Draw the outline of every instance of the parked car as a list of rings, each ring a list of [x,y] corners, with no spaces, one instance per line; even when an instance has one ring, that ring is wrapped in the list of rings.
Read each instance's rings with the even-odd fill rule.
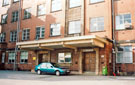
[[[60,64],[54,63],[44,62],[46,63],[42,63],[36,66],[35,67],[35,73],[36,71],[38,75],[39,73],[39,75],[43,73],[51,74],[55,74],[55,75],[59,76],[63,74],[69,74],[70,72],[71,71],[67,68],[64,68],[59,65]]]

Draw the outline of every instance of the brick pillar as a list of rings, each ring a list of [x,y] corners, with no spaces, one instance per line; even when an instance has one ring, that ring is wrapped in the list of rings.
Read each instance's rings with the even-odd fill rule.
[[[82,51],[80,49],[79,56],[79,73],[82,74],[83,72],[82,61],[82,56],[83,58],[82,53]]]

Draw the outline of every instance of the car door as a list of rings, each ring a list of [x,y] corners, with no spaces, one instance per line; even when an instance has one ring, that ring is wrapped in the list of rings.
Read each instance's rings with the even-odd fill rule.
[[[42,63],[40,67],[40,70],[43,72],[47,73],[47,64],[46,63]]]
[[[54,74],[55,72],[55,68],[51,65],[53,64],[48,63],[47,66],[47,73],[49,73]]]

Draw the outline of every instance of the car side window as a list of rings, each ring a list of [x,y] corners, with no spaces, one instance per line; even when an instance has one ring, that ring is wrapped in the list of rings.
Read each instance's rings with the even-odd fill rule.
[[[44,62],[41,66],[41,68],[46,68],[46,64]]]
[[[47,68],[52,68],[52,65],[51,64],[47,64]]]

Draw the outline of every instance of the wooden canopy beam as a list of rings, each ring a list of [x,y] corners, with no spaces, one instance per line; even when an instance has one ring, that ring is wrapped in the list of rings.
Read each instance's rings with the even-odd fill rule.
[[[39,46],[40,49],[52,50],[54,50],[54,49],[46,47],[43,47]]]

